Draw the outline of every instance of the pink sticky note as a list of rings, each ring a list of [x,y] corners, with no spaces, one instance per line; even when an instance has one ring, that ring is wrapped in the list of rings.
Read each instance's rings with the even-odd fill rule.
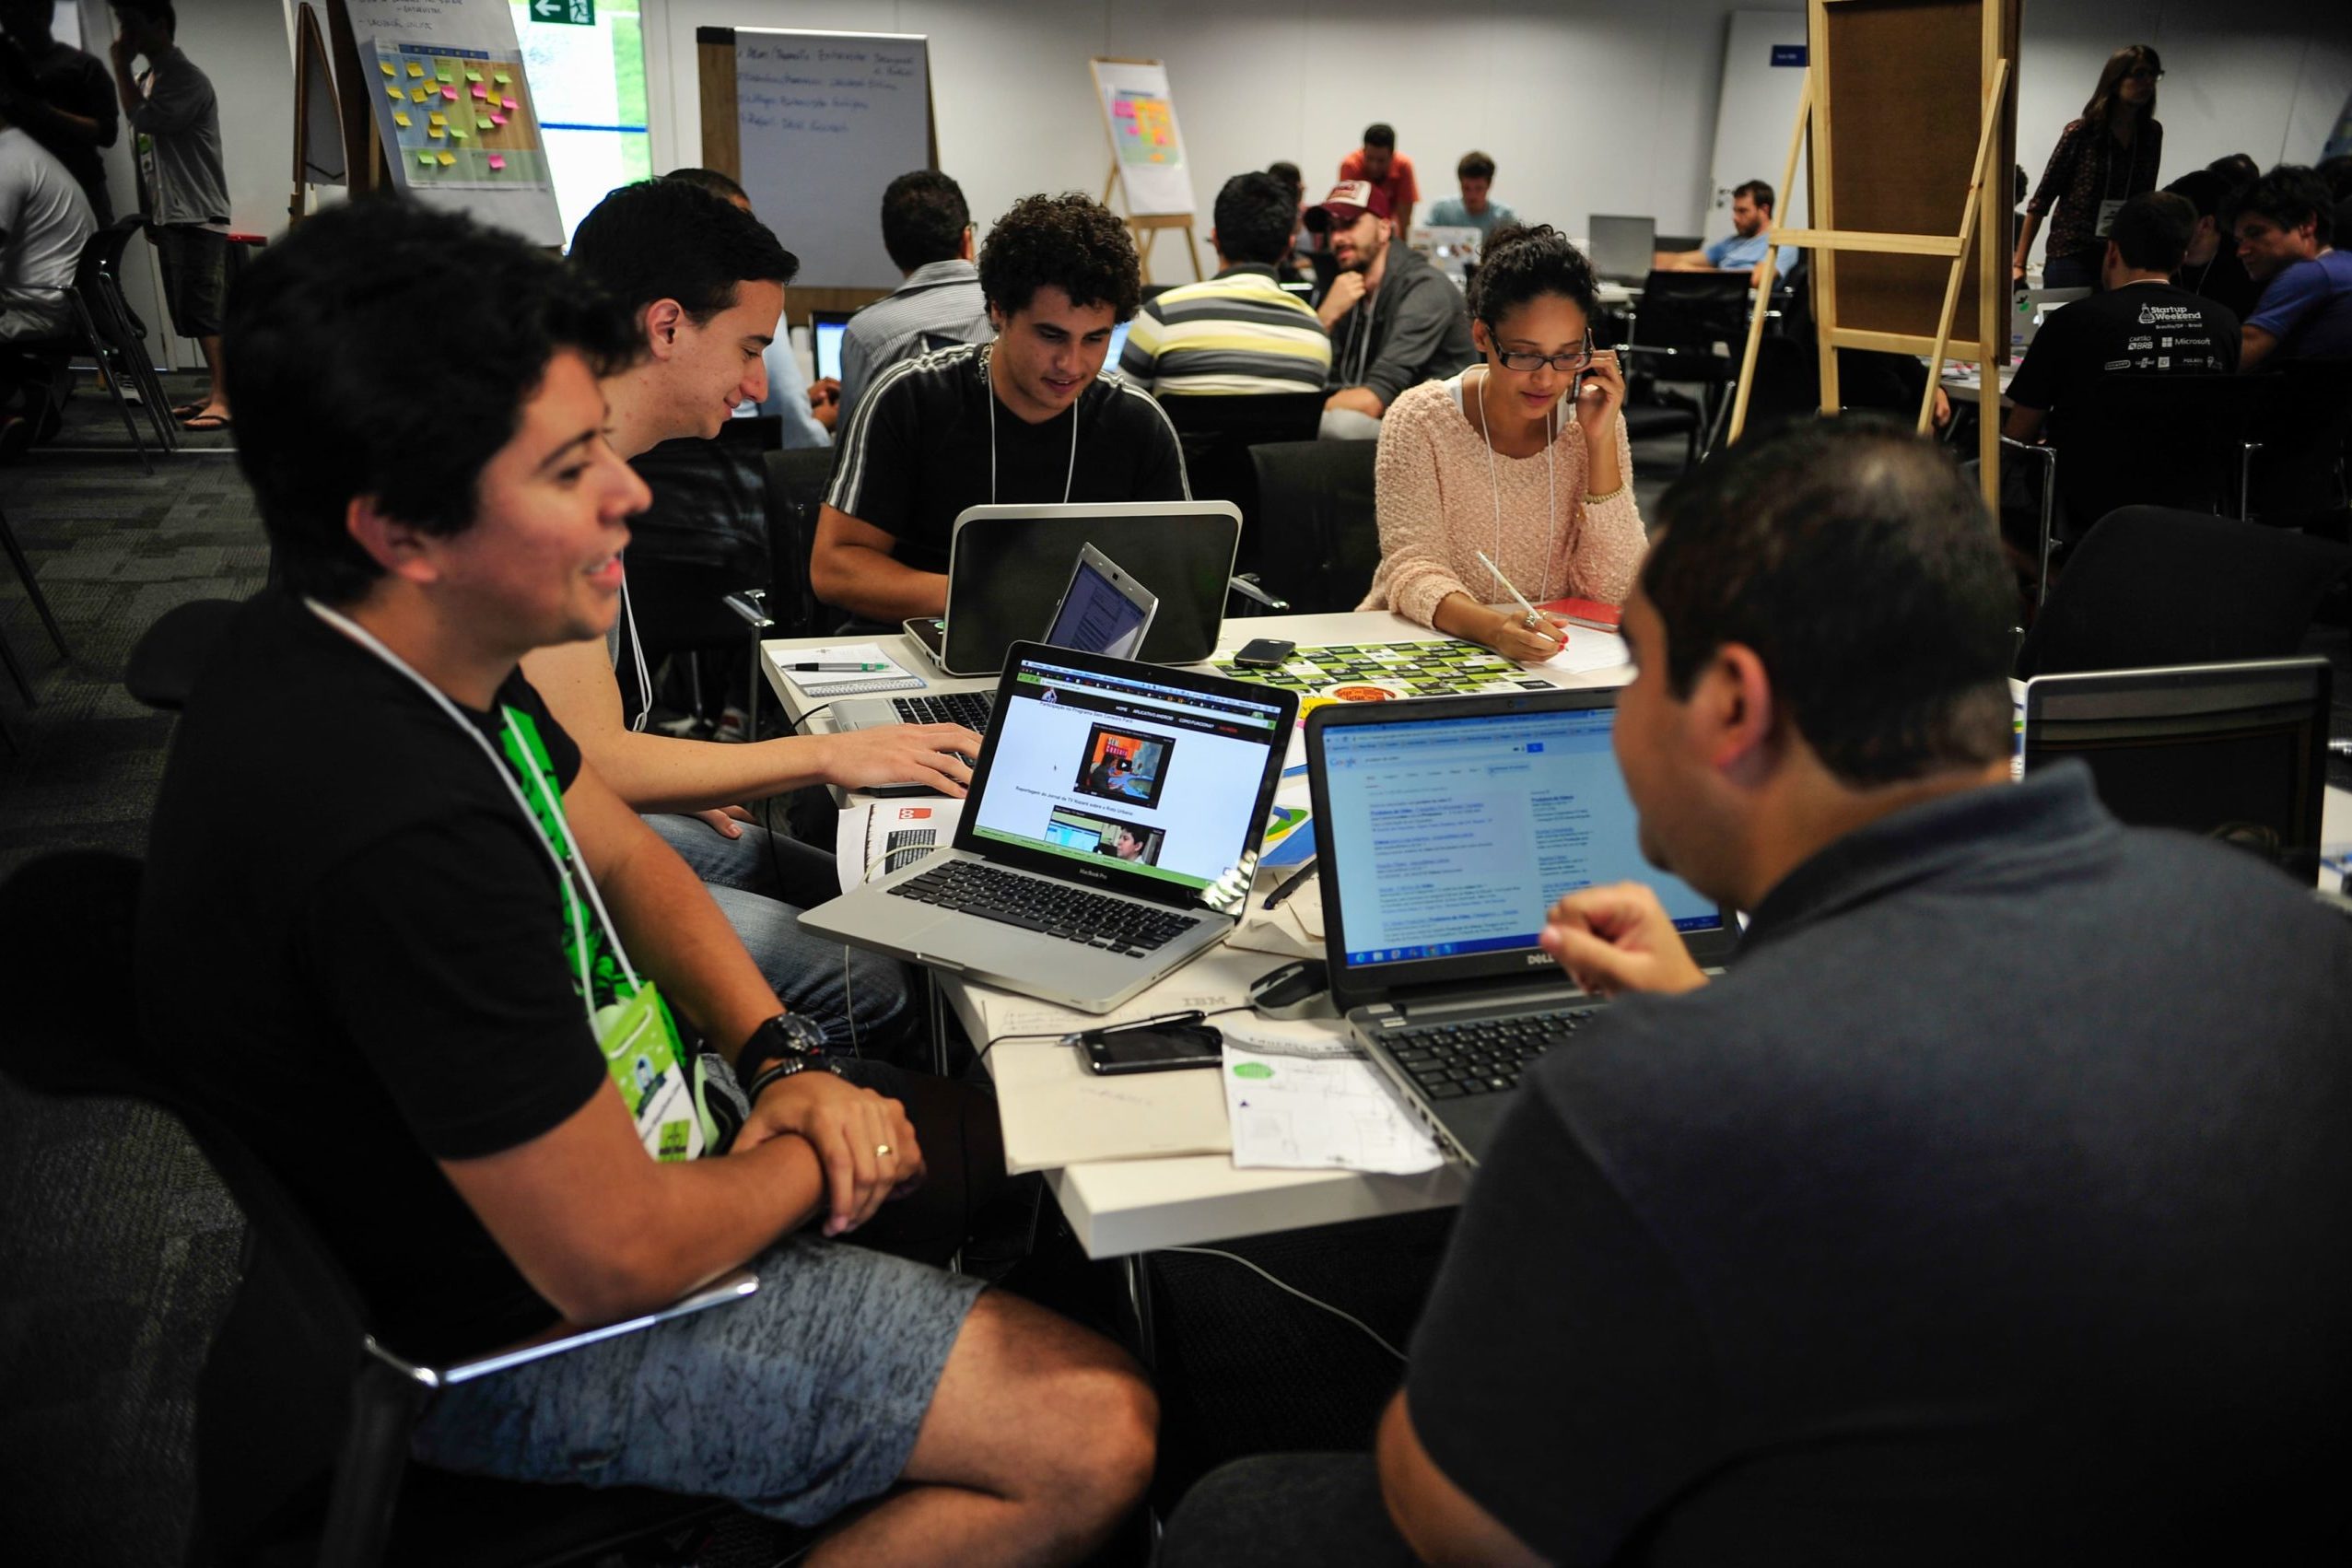
[[[503,170],[506,166],[503,155],[493,154],[488,157],[488,167],[493,170]]]
[[[503,127],[507,123],[506,117],[502,114],[495,113],[489,116],[490,123],[495,127]]]
[[[503,98],[503,107],[510,111],[518,107],[516,99],[510,97]]]
[[[441,96],[447,100],[455,100],[458,95],[454,86],[444,86],[441,89]]]
[[[487,88],[486,85],[477,81],[471,86],[472,96],[477,99],[485,99],[487,95]]]

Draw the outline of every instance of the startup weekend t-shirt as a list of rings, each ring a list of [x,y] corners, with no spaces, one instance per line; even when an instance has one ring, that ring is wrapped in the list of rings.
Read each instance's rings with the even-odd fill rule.
[[[2241,345],[2239,320],[2220,304],[2168,283],[2136,283],[2079,299],[2051,313],[2030,345],[2007,392],[2013,404],[2054,414],[2054,426],[2062,426],[2065,408],[2079,407],[2095,394],[2096,382],[2109,375],[2218,374],[2236,370]]]
[[[546,849],[480,747],[413,683],[284,594],[261,594],[237,616],[193,692],[175,733],[153,823],[135,957],[140,1015],[191,1091],[263,1153],[354,1278],[379,1333],[401,1354],[430,1358],[482,1352],[538,1330],[555,1318],[435,1164],[511,1150],[546,1133],[581,1108],[608,1077],[576,986],[571,928]],[[559,790],[578,775],[578,750],[519,673],[497,694]],[[470,718],[513,766],[500,715]],[[609,982],[611,957],[598,951],[591,968]]]

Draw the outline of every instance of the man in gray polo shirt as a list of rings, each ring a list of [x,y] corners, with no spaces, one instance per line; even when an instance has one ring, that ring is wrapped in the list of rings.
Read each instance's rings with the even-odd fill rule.
[[[987,343],[994,338],[975,262],[974,228],[958,182],[939,170],[924,170],[900,175],[885,189],[880,216],[885,250],[906,277],[897,290],[859,311],[848,323],[842,337],[839,430],[847,432],[857,404],[882,372],[899,360],[944,343]]]

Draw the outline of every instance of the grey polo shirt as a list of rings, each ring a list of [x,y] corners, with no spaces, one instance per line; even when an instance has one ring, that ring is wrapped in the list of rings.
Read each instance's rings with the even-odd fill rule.
[[[150,71],[140,79],[146,100],[129,118],[136,137],[141,177],[147,193],[147,217],[156,224],[227,228],[230,214],[216,94],[208,76],[175,46],[152,62]]]
[[[962,260],[947,260],[919,266],[891,294],[858,311],[848,324],[842,341],[840,405],[836,429],[846,430],[858,403],[882,372],[898,361],[923,352],[925,334],[959,343],[987,343],[994,339],[975,264]]]

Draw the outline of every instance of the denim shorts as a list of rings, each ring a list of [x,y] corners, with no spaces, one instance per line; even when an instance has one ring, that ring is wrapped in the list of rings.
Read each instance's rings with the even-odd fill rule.
[[[415,1459],[442,1469],[513,1480],[592,1486],[643,1486],[685,1494],[727,1498],[752,1511],[805,1527],[891,1487],[903,1472],[949,1353],[983,1281],[818,1237],[790,1236],[753,1261],[762,1285],[755,1295],[455,1387],[438,1395],[411,1441]]]

